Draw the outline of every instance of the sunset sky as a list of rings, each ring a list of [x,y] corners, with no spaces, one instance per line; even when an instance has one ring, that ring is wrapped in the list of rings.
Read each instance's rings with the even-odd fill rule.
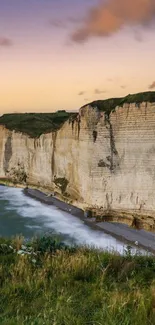
[[[59,109],[74,110],[92,100],[124,96],[128,94],[155,89],[155,0],[45,0],[0,0],[0,114],[7,112],[54,111]]]

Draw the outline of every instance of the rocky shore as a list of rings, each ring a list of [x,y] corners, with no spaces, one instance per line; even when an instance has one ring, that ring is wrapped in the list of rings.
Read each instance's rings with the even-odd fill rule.
[[[155,253],[155,234],[145,230],[141,229],[135,229],[128,226],[124,224],[119,223],[107,222],[98,222],[93,218],[87,218],[83,210],[60,200],[54,196],[47,195],[39,190],[35,189],[26,188],[23,190],[24,194],[45,204],[54,205],[63,211],[80,218],[88,225],[99,230],[103,230],[105,232],[122,241],[126,244],[129,244],[136,247],[142,248],[149,252]]]
[[[35,189],[25,188],[23,191],[25,195],[26,195],[37,200],[38,200],[43,203],[50,205],[54,205],[63,211],[64,211],[78,217],[83,218],[84,218],[84,212],[83,210],[65,202],[60,200],[51,194],[51,195],[49,194],[47,195],[39,190]]]

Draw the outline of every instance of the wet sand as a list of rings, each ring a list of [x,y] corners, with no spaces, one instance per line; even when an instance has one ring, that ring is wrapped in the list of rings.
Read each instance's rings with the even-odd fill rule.
[[[145,249],[146,251],[155,253],[155,233],[152,233],[148,231],[142,230],[138,230],[130,227],[124,224],[119,223],[107,222],[96,222],[95,219],[87,218],[84,215],[84,211],[81,209],[64,202],[53,196],[48,196],[44,193],[38,190],[34,189],[24,189],[24,194],[41,202],[50,205],[54,205],[63,211],[64,211],[82,219],[86,224],[95,229],[102,230],[106,233],[111,235],[127,244],[129,244],[133,246]]]

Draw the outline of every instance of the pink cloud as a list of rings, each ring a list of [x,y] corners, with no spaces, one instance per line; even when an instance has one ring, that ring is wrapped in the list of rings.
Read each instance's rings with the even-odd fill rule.
[[[4,37],[0,37],[0,47],[9,47],[13,45],[12,40],[8,38]]]
[[[113,0],[105,1],[101,0],[96,7],[89,9],[85,18],[81,26],[75,30],[71,36],[72,41],[79,43],[85,42],[92,37],[101,37],[110,36],[114,33],[118,31],[125,26],[134,26],[138,25],[145,26],[152,22],[155,17],[155,0]]]

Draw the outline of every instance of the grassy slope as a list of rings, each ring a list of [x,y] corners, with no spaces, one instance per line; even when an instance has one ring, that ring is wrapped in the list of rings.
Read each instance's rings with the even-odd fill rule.
[[[49,132],[58,130],[63,124],[64,122],[70,118],[74,117],[78,114],[74,113],[70,113],[63,111],[57,111],[59,112],[51,113],[26,113],[22,114],[18,113],[14,114],[4,114],[4,115],[0,117],[0,125],[5,125],[8,129],[17,131],[25,133],[31,136],[32,137],[37,137],[44,133],[48,133]]]
[[[155,324],[155,258],[138,256],[131,257],[129,250],[125,256],[120,256],[87,248],[69,249],[64,248],[54,242],[49,238],[43,238],[32,244],[34,251],[41,251],[35,256],[36,262],[34,265],[32,255],[27,255],[21,256],[0,245],[0,324],[5,325],[84,325],[151,325]],[[14,248],[19,249],[21,245],[20,239],[16,238],[11,244]],[[0,241],[4,244],[4,238]]]

